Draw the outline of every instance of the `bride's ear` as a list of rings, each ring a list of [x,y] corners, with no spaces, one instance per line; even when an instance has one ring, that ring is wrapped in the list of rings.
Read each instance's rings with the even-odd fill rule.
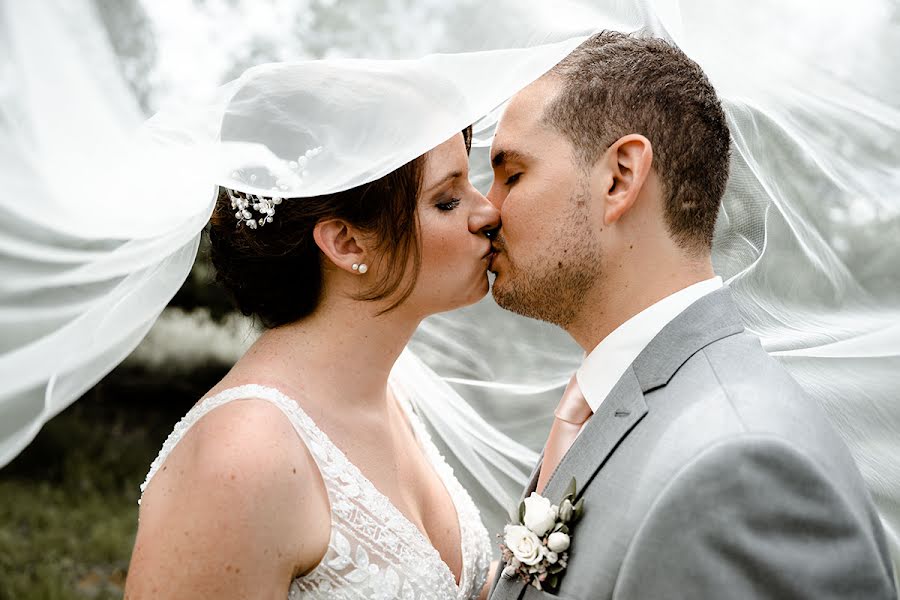
[[[353,265],[365,263],[365,244],[359,231],[346,222],[340,219],[330,219],[318,222],[313,230],[313,237],[318,247],[335,266],[349,272],[354,272]]]
[[[629,211],[636,201],[650,173],[653,155],[651,142],[641,134],[629,134],[615,141],[604,154],[597,166],[601,167],[598,171],[604,204],[603,215],[604,224],[609,225],[616,222]]]

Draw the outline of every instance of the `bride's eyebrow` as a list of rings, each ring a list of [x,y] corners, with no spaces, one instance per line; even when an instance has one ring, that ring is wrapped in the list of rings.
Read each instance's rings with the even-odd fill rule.
[[[435,183],[428,187],[425,191],[426,194],[433,190],[438,188],[444,184],[449,181],[463,176],[462,171],[453,171],[445,176],[439,181]]]

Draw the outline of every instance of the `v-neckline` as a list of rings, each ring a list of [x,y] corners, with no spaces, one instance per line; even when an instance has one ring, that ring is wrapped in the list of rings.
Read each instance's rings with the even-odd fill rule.
[[[431,541],[426,531],[420,529],[384,494],[354,465],[362,477],[368,481],[372,486],[402,518],[418,531],[423,542],[434,550],[435,554],[450,574],[458,593],[465,582],[466,569],[464,552],[462,547],[463,541],[463,526],[456,498],[450,489],[451,483],[446,477],[446,473],[437,462],[439,458],[437,450],[428,439],[423,436],[423,427],[407,401],[401,397],[389,382],[389,391],[395,402],[406,419],[406,423],[427,463],[443,488],[453,508],[456,517],[457,535],[459,542],[459,546],[456,550],[459,559],[460,569],[458,582],[452,570],[443,558],[440,552]]]
[[[395,389],[391,385],[391,393],[407,418],[408,423],[420,449],[435,474],[441,482],[454,508],[460,543],[458,550],[460,561],[460,572],[459,581],[436,547],[430,542],[428,536],[421,530],[367,477],[361,471],[301,407],[299,403],[276,388],[255,384],[247,384],[249,386],[274,392],[277,397],[284,399],[289,409],[294,410],[310,429],[318,434],[323,442],[329,445],[339,460],[344,462],[351,475],[358,479],[361,485],[370,487],[370,495],[381,501],[388,511],[389,522],[398,523],[409,531],[410,537],[420,544],[424,552],[437,560],[442,566],[442,571],[446,580],[452,587],[458,600],[463,588],[472,576],[466,563],[462,546],[464,542],[463,535],[464,529],[457,501],[441,468],[436,462],[436,448],[426,448],[427,441],[421,436],[418,425],[411,410],[397,394]],[[222,392],[206,399],[208,401],[217,398]]]

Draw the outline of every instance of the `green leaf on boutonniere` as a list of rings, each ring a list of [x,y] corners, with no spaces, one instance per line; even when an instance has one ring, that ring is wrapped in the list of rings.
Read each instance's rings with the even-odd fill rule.
[[[573,500],[575,496],[577,488],[576,485],[576,481],[573,477],[567,488],[564,494],[563,499],[568,498],[571,500]]]
[[[569,528],[565,523],[557,522],[553,528],[550,533],[561,532],[568,535],[569,533]]]
[[[524,525],[524,519],[526,508],[524,501],[519,505],[518,516],[519,524]]]
[[[565,570],[565,567],[564,567],[558,563],[553,565],[548,568],[548,573],[552,574],[550,575],[555,575],[560,573]]]
[[[564,498],[559,507],[559,511],[558,516],[560,521],[567,523],[573,519],[574,515],[574,506],[569,498]]]
[[[581,498],[574,506],[574,514],[572,522],[574,523],[580,519],[584,511],[584,498]]]
[[[554,592],[558,589],[559,585],[559,575],[554,574],[548,577],[543,586],[544,590],[550,592]]]

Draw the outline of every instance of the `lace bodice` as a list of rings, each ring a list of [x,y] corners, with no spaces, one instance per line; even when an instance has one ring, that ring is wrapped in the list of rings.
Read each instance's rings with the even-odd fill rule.
[[[258,398],[271,402],[283,411],[309,449],[321,472],[331,505],[332,530],[327,552],[319,565],[307,575],[293,579],[289,589],[289,600],[300,600],[309,598],[336,599],[416,600],[421,599],[462,600],[477,597],[486,580],[490,557],[490,542],[477,508],[433,443],[426,429],[405,399],[398,393],[397,398],[403,406],[423,451],[445,486],[457,511],[462,549],[462,570],[459,583],[438,552],[423,535],[359,470],[294,401],[275,389],[258,385],[245,385],[229,389],[201,401],[178,423],[152,464],[146,480],[141,487],[142,492],[172,450],[193,424],[210,411],[232,400]]]

